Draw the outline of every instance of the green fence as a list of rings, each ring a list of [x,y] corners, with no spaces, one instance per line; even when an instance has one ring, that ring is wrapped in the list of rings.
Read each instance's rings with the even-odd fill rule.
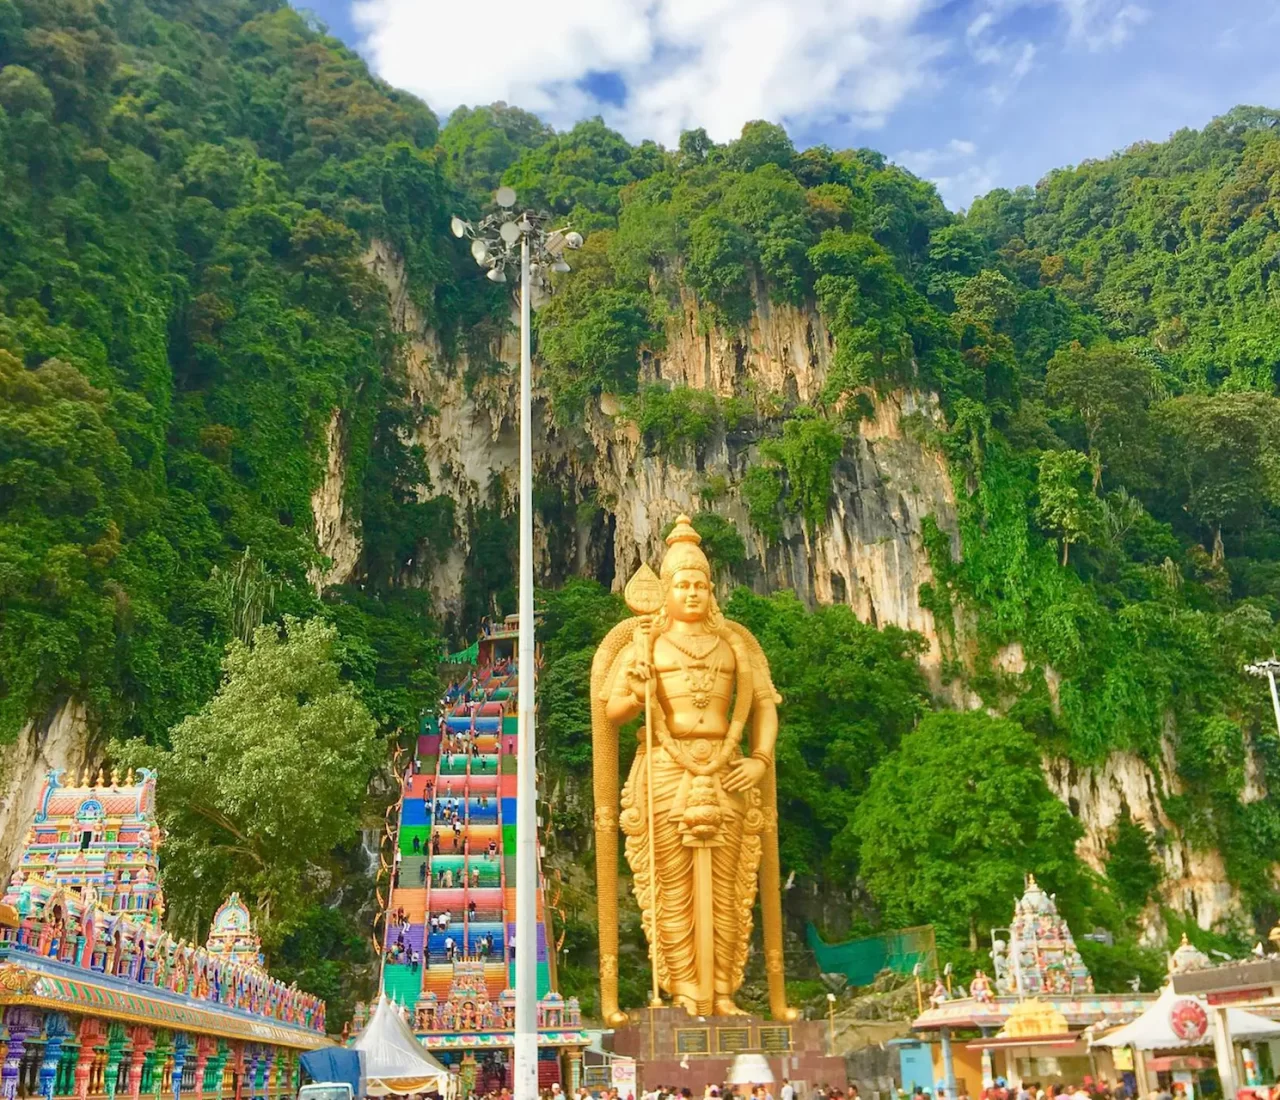
[[[444,658],[444,664],[470,665],[475,664],[478,658],[478,640],[464,650],[451,654]]]
[[[937,971],[936,945],[933,925],[901,929],[891,933],[851,940],[838,944],[829,944],[823,941],[813,925],[807,925],[807,942],[816,957],[821,973],[845,974],[851,986],[870,985],[880,972],[886,969],[909,976],[917,964],[921,964],[921,974],[933,976]]]

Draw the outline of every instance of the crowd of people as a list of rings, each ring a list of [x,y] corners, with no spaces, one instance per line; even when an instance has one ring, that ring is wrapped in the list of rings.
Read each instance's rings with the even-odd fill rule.
[[[997,1078],[994,1084],[979,1093],[980,1100],[1139,1100],[1134,1091],[1121,1079],[1110,1081],[1086,1077],[1077,1084],[1026,1082],[1011,1087],[1003,1078]],[[1174,1083],[1172,1090],[1161,1088],[1151,1090],[1142,1100],[1187,1100],[1186,1087],[1180,1083]],[[948,1100],[945,1089],[939,1088],[934,1094],[925,1088],[917,1088],[911,1095],[911,1100]],[[967,1090],[961,1087],[955,1100],[975,1100]],[[906,1100],[908,1093],[899,1089],[899,1100]]]
[[[779,1087],[772,1085],[729,1085],[707,1084],[698,1093],[687,1087],[661,1085],[641,1092],[639,1100],[726,1100],[733,1098],[740,1100],[858,1100],[858,1088],[851,1085],[847,1092],[824,1085],[809,1090],[802,1096],[788,1080],[784,1080]],[[633,1091],[622,1091],[615,1087],[592,1088],[582,1085],[572,1095],[572,1100],[638,1100]],[[504,1088],[472,1093],[466,1100],[512,1100],[511,1090]],[[571,1100],[558,1083],[539,1092],[540,1100]]]

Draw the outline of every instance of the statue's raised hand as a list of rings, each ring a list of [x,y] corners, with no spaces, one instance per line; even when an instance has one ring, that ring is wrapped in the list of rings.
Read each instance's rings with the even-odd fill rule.
[[[644,699],[647,683],[653,678],[653,667],[650,658],[652,651],[651,633],[652,621],[649,616],[641,616],[637,620],[633,638],[633,658],[625,667],[628,687],[637,698]]]
[[[646,695],[646,686],[653,676],[652,666],[648,661],[638,657],[635,661],[626,666],[625,673],[628,690],[638,701],[643,702]]]

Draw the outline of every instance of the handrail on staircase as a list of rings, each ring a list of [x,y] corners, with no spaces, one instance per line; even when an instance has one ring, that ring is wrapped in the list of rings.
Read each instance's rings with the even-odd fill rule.
[[[497,771],[498,779],[495,797],[497,828],[497,854],[499,875],[501,936],[502,940],[502,955],[504,971],[509,982],[509,970],[510,966],[506,901],[505,866],[505,840],[503,828],[503,812],[501,792],[501,761],[503,753],[500,726],[497,750]]]

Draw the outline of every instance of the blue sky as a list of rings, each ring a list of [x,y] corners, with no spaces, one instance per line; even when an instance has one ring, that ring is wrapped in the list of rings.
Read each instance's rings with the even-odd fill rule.
[[[732,139],[746,120],[762,117],[785,124],[797,145],[870,146],[936,183],[948,204],[956,209],[993,187],[1033,183],[1052,168],[1107,154],[1138,140],[1161,140],[1182,126],[1198,127],[1239,102],[1280,107],[1280,0],[541,0],[491,0],[462,4],[454,0],[309,0],[305,5],[392,83],[421,95],[444,119],[454,106],[504,100],[533,110],[560,128],[597,113],[634,141],[647,136],[672,145],[681,129],[702,125],[718,140]],[[493,43],[504,37],[519,48],[502,50]]]

